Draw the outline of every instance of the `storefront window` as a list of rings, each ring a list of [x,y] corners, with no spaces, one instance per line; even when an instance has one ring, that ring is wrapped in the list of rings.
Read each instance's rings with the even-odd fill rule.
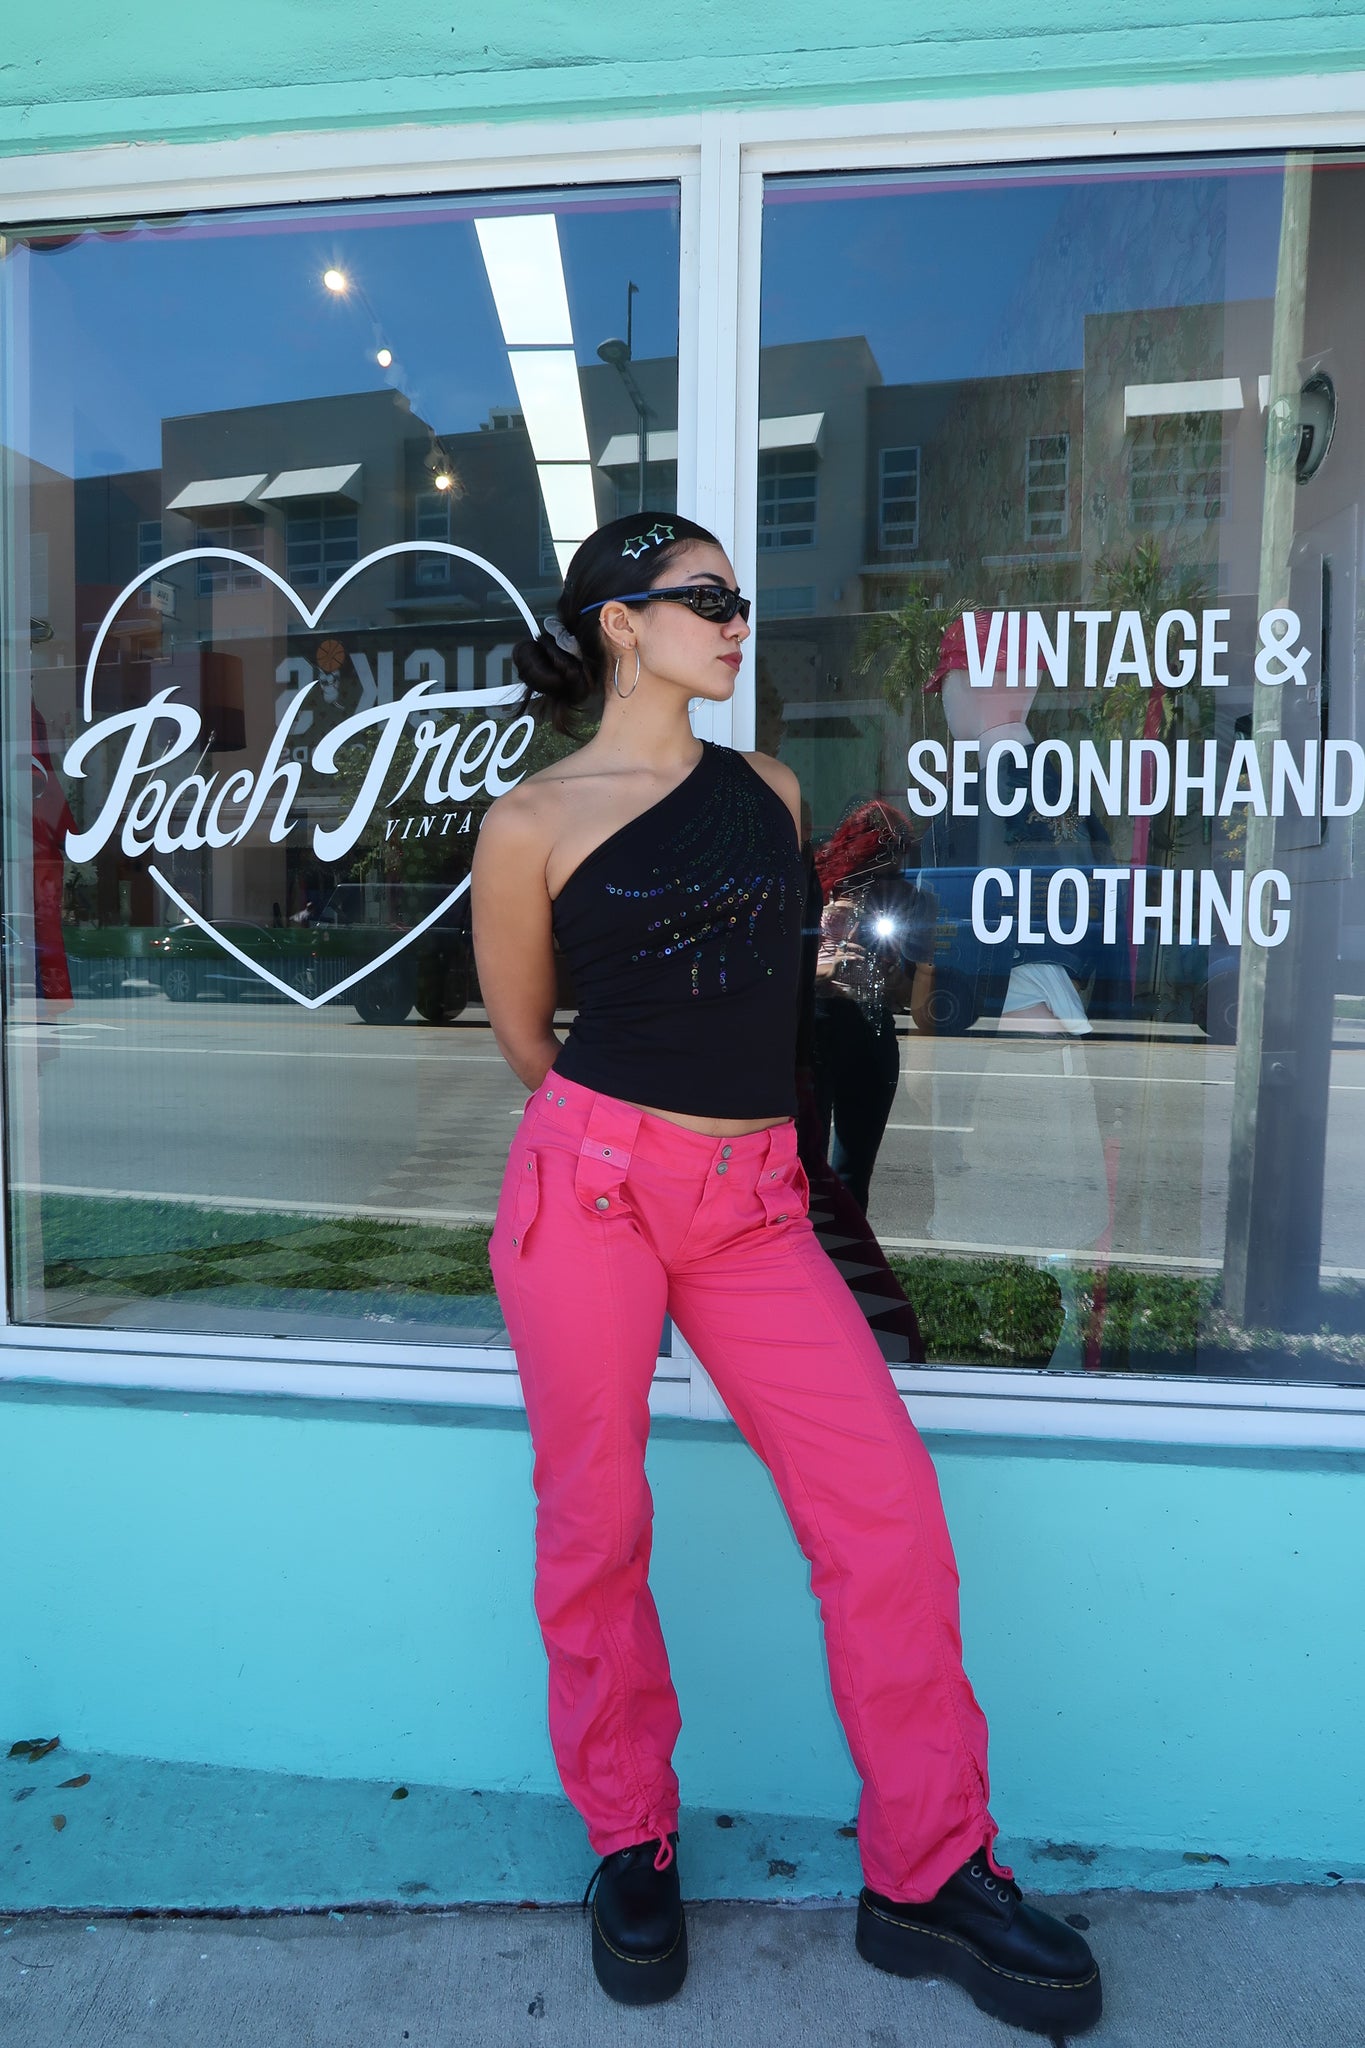
[[[816,1221],[886,1335],[892,1360],[1365,1384],[1365,1243],[1356,1101],[1365,1035],[1365,884],[1359,849],[1365,790],[1358,584],[1365,474],[1365,375],[1357,346],[1365,271],[1365,165],[1286,157],[769,180],[765,192],[758,478],[757,741],[798,770],[809,801],[820,890],[806,1078],[806,1147],[825,1168]]]
[[[485,1258],[497,1187],[521,1093],[490,1040],[471,959],[466,879],[486,806],[560,746],[516,714],[508,653],[557,598],[563,564],[596,522],[614,515],[646,414],[650,502],[668,508],[677,489],[678,190],[657,186],[201,215],[18,235],[4,245],[4,582],[6,1131],[11,1314],[19,1323],[370,1341],[505,1345]]]

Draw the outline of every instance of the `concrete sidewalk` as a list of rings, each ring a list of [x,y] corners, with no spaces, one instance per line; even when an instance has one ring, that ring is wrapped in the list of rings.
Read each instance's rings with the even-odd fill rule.
[[[575,1908],[459,1908],[426,1913],[384,1911],[199,1919],[26,1916],[0,1921],[0,2040],[9,2048],[409,2048],[601,2048],[642,2042],[683,2048],[997,2048],[1031,2039],[982,2016],[953,1985],[897,1982],[863,1965],[854,1952],[852,1907],[709,1904],[689,1908],[692,1967],[682,1994],[667,2007],[628,2012],[602,1998],[589,1969],[585,1920]],[[1098,2048],[1354,2048],[1365,2041],[1365,1886],[1167,1893],[1100,1892],[1048,1901],[1053,1910],[1083,1918],[1105,1973],[1106,2017],[1088,2039]]]

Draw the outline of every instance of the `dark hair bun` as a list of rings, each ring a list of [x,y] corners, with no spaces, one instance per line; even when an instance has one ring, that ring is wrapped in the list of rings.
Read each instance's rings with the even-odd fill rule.
[[[556,730],[562,733],[573,731],[572,714],[588,702],[594,691],[593,682],[581,658],[565,651],[546,633],[519,642],[512,650],[512,663],[528,694],[520,709],[525,712],[534,696],[548,709],[550,720]],[[542,706],[534,706],[538,714]]]

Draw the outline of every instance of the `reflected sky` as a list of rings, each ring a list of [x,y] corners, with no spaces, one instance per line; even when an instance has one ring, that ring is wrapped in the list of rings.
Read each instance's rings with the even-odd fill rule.
[[[773,181],[765,208],[762,336],[765,346],[865,334],[887,383],[941,381],[1082,367],[1086,314],[1272,296],[1276,271],[1282,181],[1278,160],[1246,166],[1188,169],[1146,165],[1064,176],[1048,173],[1017,180],[997,173]]]
[[[543,194],[483,205],[445,200],[352,208],[298,208],[227,217],[192,216],[179,226],[81,240],[63,247],[14,252],[0,270],[21,299],[26,275],[29,301],[28,400],[5,438],[68,476],[159,467],[162,418],[396,387],[439,434],[474,430],[493,408],[518,403],[473,224],[474,213],[528,211],[546,206]],[[554,201],[579,362],[596,363],[598,342],[625,333],[627,282],[635,282],[634,344],[637,357],[677,354],[678,226],[676,194],[668,190]],[[329,266],[342,270],[361,289],[339,298],[320,283]],[[388,372],[375,360],[381,345],[394,351]]]

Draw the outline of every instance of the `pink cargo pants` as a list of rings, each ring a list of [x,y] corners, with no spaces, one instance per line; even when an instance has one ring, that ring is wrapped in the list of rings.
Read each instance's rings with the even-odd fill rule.
[[[986,1723],[963,1670],[955,1562],[934,1471],[863,1316],[811,1230],[793,1124],[723,1140],[696,1133],[550,1074],[527,1105],[509,1161],[491,1245],[492,1270],[517,1357],[534,1449],[537,1522],[536,1608],[549,1659],[549,1729],[561,1778],[599,1856],[676,1828],[679,1794],[671,1758],[681,1719],[648,1577],[653,1506],[645,1475],[649,1388],[666,1309],[705,1366],[746,1440],[769,1469],[809,1566],[821,1609],[832,1692],[863,1788],[857,1825],[866,1883],[892,1899],[926,1899],[996,1831],[988,1810]]]

